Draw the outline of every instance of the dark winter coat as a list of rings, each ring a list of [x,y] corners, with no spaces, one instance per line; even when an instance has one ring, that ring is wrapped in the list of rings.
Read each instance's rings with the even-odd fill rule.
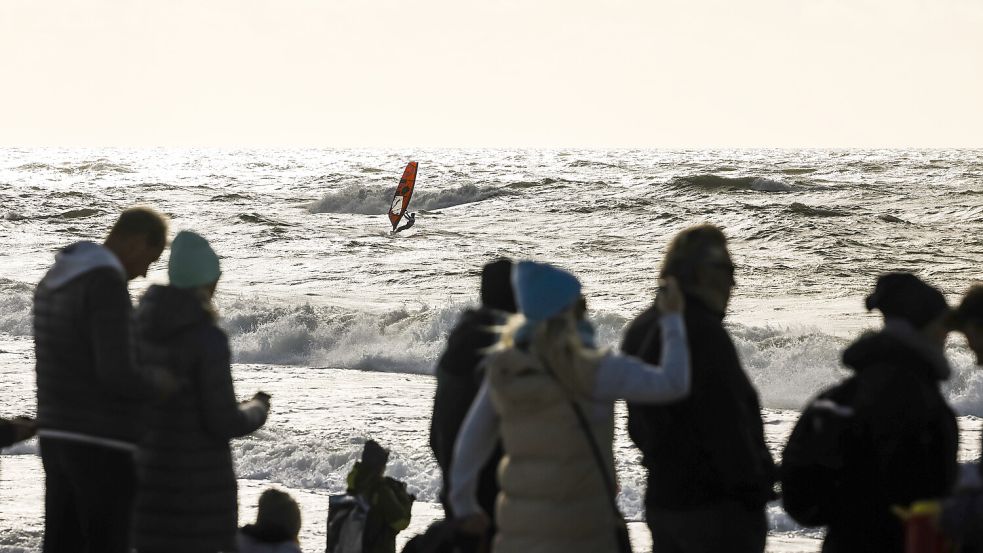
[[[106,248],[90,242],[81,242],[67,247],[57,255],[56,262],[36,288],[33,308],[37,385],[37,420],[41,432],[52,430],[136,444],[141,434],[141,411],[144,403],[156,395],[150,374],[135,364],[131,347],[131,319],[132,307],[122,266]]]
[[[907,506],[915,500],[941,498],[949,493],[958,477],[957,453],[958,435],[956,418],[940,391],[940,381],[948,376],[948,366],[942,356],[888,331],[863,336],[844,352],[843,363],[856,372],[857,390],[853,405],[855,426],[847,457],[846,489],[850,491],[839,510],[842,515],[829,526],[823,552],[903,552],[902,524],[891,511],[891,505]]]
[[[446,496],[450,488],[449,481],[454,445],[463,422],[480,387],[484,374],[480,365],[488,349],[497,343],[499,335],[495,327],[504,323],[504,313],[487,308],[465,311],[448,337],[447,346],[438,363],[436,372],[437,382],[430,432],[430,445],[441,471],[443,478],[440,496],[446,512],[451,512]],[[494,516],[494,505],[498,490],[496,472],[502,453],[500,446],[486,464],[480,477],[478,488],[478,503],[489,516]]]
[[[148,416],[148,431],[137,458],[141,482],[135,507],[134,542],[139,551],[177,553],[234,551],[236,547],[237,519],[237,485],[229,443],[230,439],[246,435],[260,427],[266,420],[267,408],[257,401],[238,403],[233,387],[228,340],[192,291],[153,285],[142,299],[136,313],[140,360],[173,367],[182,388],[167,401],[156,406]]]
[[[749,509],[759,509],[772,497],[776,470],[765,442],[758,395],[742,368],[735,348],[723,324],[723,317],[709,309],[696,298],[686,296],[685,322],[692,367],[692,387],[689,397],[674,403],[661,405],[629,404],[629,434],[643,454],[643,463],[648,470],[646,505],[651,508],[687,510],[725,501],[737,501]],[[651,363],[659,363],[661,344],[658,332],[658,311],[654,306],[635,318],[627,331],[622,346],[623,351]],[[651,332],[653,339],[645,340]]]

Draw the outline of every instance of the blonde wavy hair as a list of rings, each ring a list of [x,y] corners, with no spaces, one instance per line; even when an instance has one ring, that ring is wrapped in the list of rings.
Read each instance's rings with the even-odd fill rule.
[[[587,396],[592,392],[594,384],[593,378],[603,353],[596,349],[586,346],[578,331],[578,306],[574,305],[555,316],[539,323],[530,323],[521,313],[510,317],[500,329],[500,341],[494,349],[501,351],[516,348],[525,350],[540,363],[545,370],[553,374],[561,386],[574,396]],[[517,342],[517,338],[522,338],[522,343]]]
[[[200,303],[202,307],[213,323],[218,321],[220,317],[218,310],[214,302],[214,290],[213,285],[207,285],[193,289],[193,294]]]

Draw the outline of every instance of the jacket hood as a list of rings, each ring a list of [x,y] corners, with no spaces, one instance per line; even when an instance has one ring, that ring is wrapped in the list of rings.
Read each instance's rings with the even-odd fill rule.
[[[951,368],[942,351],[928,343],[910,323],[901,319],[888,319],[882,330],[865,334],[848,347],[843,354],[843,363],[857,373],[873,365],[886,364],[911,368],[919,372],[925,373],[935,380],[945,380],[951,375]]]
[[[349,493],[358,494],[364,494],[379,485],[383,479],[383,473],[378,471],[378,469],[374,469],[367,467],[362,463],[357,461],[353,467],[347,478],[347,487]]]
[[[58,252],[55,257],[55,263],[41,281],[41,285],[50,289],[56,289],[62,287],[81,275],[100,268],[111,268],[117,271],[121,278],[126,282],[126,272],[121,262],[109,249],[102,245],[89,241],[82,241],[70,245]]]
[[[448,349],[453,350],[460,348],[466,349],[473,347],[473,342],[477,340],[487,340],[490,335],[496,335],[500,333],[500,328],[506,321],[509,314],[499,310],[484,307],[477,309],[468,309],[462,312],[455,327],[448,337]]]
[[[445,350],[440,362],[440,370],[455,374],[464,375],[472,373],[489,348],[495,345],[499,341],[500,327],[505,321],[508,314],[493,309],[481,308],[479,309],[468,309],[463,312],[447,338]]]
[[[177,333],[189,327],[209,320],[210,316],[193,290],[185,290],[170,286],[152,285],[141,299],[135,314],[136,323],[140,329],[141,334],[152,339],[164,339]]]

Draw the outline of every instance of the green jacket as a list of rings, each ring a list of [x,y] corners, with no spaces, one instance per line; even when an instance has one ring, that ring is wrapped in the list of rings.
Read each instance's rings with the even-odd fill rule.
[[[395,553],[395,537],[402,530],[408,527],[411,517],[412,504],[415,498],[407,492],[405,483],[386,477],[376,471],[368,470],[357,461],[347,478],[348,493],[366,498],[370,506],[363,545],[365,553]]]

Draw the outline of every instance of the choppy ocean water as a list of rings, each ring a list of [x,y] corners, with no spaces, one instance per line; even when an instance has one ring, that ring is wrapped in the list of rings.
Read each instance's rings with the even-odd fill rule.
[[[372,434],[395,447],[393,470],[408,480],[423,502],[434,502],[440,480],[425,444],[432,381],[428,376],[459,311],[476,300],[479,266],[495,256],[529,257],[561,264],[581,276],[602,343],[614,345],[628,319],[648,304],[665,245],[675,232],[694,223],[713,222],[726,230],[737,265],[738,286],[728,319],[736,343],[765,404],[771,444],[777,453],[799,406],[819,389],[843,375],[838,354],[851,337],[878,320],[863,311],[862,300],[879,272],[910,269],[944,290],[952,300],[983,273],[983,150],[540,151],[478,150],[379,151],[375,150],[279,150],[275,151],[0,149],[0,383],[5,391],[0,416],[33,411],[33,356],[30,345],[30,293],[58,248],[78,239],[101,239],[122,207],[148,203],[171,216],[173,230],[193,229],[209,237],[222,257],[223,274],[218,301],[233,345],[238,391],[245,396],[259,386],[273,391],[275,411],[268,429],[234,445],[244,488],[271,481],[312,497],[337,491],[362,439]],[[36,447],[28,442],[0,460],[0,518],[22,521],[0,531],[0,547],[31,549],[37,545],[37,497],[13,497],[18,480],[39,483]],[[953,336],[948,352],[956,371],[945,392],[970,430],[983,412],[983,381],[961,339]],[[393,238],[384,214],[404,164],[411,158],[421,163],[412,209],[418,212],[416,227]],[[635,452],[622,436],[618,442],[623,508],[639,520],[643,478]],[[772,532],[813,538],[774,512]],[[166,280],[164,262],[131,288],[136,298],[148,283]],[[965,434],[964,460],[978,455],[975,432]],[[314,525],[304,549],[317,549]]]

